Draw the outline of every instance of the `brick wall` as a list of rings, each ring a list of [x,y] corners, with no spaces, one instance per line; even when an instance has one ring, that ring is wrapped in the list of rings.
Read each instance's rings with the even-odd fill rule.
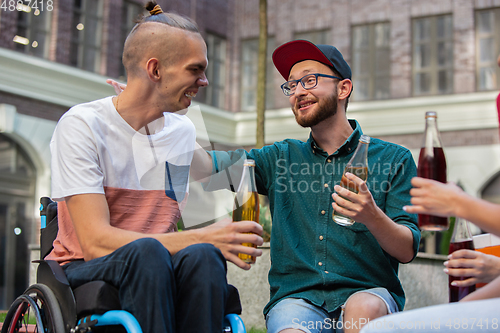
[[[351,56],[351,27],[355,25],[378,22],[391,22],[391,96],[396,99],[412,97],[411,24],[413,18],[431,15],[452,14],[454,27],[454,93],[467,93],[475,91],[475,55],[474,10],[500,6],[500,0],[360,0],[268,0],[268,23],[269,35],[275,37],[275,45],[278,46],[292,39],[294,33],[326,29],[330,30],[330,42],[339,48],[349,63]],[[194,0],[172,1],[162,0],[158,3],[167,11],[172,11],[191,17],[196,20],[204,36],[209,31],[227,39],[228,44],[227,83],[226,105],[229,111],[236,112],[240,110],[240,79],[241,40],[258,37],[259,15],[259,0],[232,1],[222,0]],[[120,65],[119,61],[123,46],[119,39],[123,0],[105,0],[105,15],[103,21],[103,40],[106,45],[103,49],[103,61],[99,72],[110,77],[118,77]],[[73,0],[60,0],[55,2],[52,21],[53,37],[50,47],[49,60],[69,65],[69,52],[71,39]],[[14,44],[11,38],[16,29],[17,12],[2,11],[0,22],[0,47],[14,49]],[[279,86],[283,81],[282,77],[274,70],[274,108],[288,108],[288,99],[281,94]],[[57,117],[53,115],[43,116],[51,119]],[[32,112],[21,107],[23,113]],[[141,4],[146,1],[136,0]]]
[[[0,47],[11,49],[15,49],[15,44],[13,41],[13,36],[16,34],[17,28],[16,24],[17,20],[17,11],[6,11],[2,9],[0,13]]]
[[[72,21],[73,0],[59,0],[57,6],[57,10],[54,14],[53,20],[57,21],[57,27],[56,38],[52,41],[55,42],[55,58],[51,59],[56,62],[64,64],[69,65],[69,58],[71,41]]]
[[[53,104],[44,102],[37,100],[17,95],[6,93],[0,91],[0,104],[7,104],[14,105],[16,108],[18,113],[28,115],[39,118],[51,120],[58,121],[62,114],[68,110],[68,108]]]
[[[413,18],[433,15],[452,14],[454,27],[454,93],[467,93],[475,91],[475,59],[474,10],[500,6],[500,0],[421,0],[417,1],[403,0],[313,0],[306,1],[293,0],[268,0],[269,34],[275,37],[277,46],[293,39],[293,33],[323,29],[331,29],[331,43],[341,51],[349,63],[351,55],[351,26],[379,22],[391,22],[391,98],[412,98],[411,25]],[[238,6],[236,15],[239,17],[238,34],[241,39],[258,37],[258,0],[247,0]],[[288,101],[276,93],[275,108],[288,107]],[[279,85],[283,78],[275,74],[275,85]],[[231,90],[232,94],[238,93]]]

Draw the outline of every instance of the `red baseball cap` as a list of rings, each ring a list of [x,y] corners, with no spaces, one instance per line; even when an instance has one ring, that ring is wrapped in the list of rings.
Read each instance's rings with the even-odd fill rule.
[[[274,52],[272,57],[276,68],[283,77],[288,80],[291,68],[297,63],[306,60],[315,60],[333,68],[343,79],[351,79],[352,73],[350,67],[347,63],[338,49],[330,45],[317,45],[305,40],[294,40],[279,46]]]

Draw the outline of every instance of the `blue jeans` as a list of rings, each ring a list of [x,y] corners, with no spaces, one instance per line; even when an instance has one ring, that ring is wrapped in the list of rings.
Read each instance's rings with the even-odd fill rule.
[[[343,322],[344,307],[348,300],[338,309],[332,313],[328,313],[325,309],[312,304],[302,299],[294,298],[285,298],[278,302],[269,312],[266,317],[267,333],[277,333],[285,329],[298,329],[306,333],[344,333],[344,328],[359,327],[366,322]],[[388,313],[398,312],[398,308],[396,303],[390,293],[384,288],[373,288],[359,291],[356,293],[369,293],[378,297],[385,303]]]
[[[128,311],[136,317],[144,332],[221,332],[223,327],[224,313],[228,290],[226,275],[226,262],[220,251],[211,244],[199,244],[190,246],[173,255],[158,241],[151,238],[145,238],[130,243],[118,249],[109,255],[86,262],[82,261],[71,262],[63,266],[71,287],[75,288],[89,281],[98,280],[106,281],[118,289],[122,309]]]

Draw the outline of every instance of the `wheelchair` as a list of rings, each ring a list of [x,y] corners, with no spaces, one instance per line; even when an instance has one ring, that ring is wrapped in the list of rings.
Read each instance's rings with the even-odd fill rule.
[[[40,260],[33,261],[39,264],[37,271],[37,283],[29,287],[21,296],[17,297],[10,307],[5,318],[1,333],[35,332],[42,333],[82,333],[86,332],[113,333],[142,333],[142,329],[134,316],[128,312],[121,309],[117,288],[103,281],[92,281],[72,290],[62,268],[57,262],[43,259],[52,251],[52,244],[58,233],[57,204],[47,197],[42,197],[40,209],[41,221],[40,248]],[[242,311],[239,296],[237,289],[230,285],[230,295],[227,303],[224,327],[222,332],[233,333],[246,333],[246,329],[239,315]]]

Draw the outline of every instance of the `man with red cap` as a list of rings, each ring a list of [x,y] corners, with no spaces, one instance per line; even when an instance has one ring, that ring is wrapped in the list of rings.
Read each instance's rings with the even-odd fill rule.
[[[298,124],[311,129],[310,137],[306,142],[289,139],[248,152],[242,149],[231,152],[213,151],[204,155],[204,169],[226,175],[237,174],[230,169],[242,159],[254,159],[256,164],[255,172],[258,192],[268,196],[273,221],[271,239],[270,300],[264,310],[268,332],[356,332],[370,320],[403,309],[405,300],[404,293],[397,275],[399,263],[409,263],[417,254],[420,238],[415,215],[406,212],[401,208],[410,202],[410,179],[416,175],[416,167],[410,152],[401,146],[372,138],[368,150],[368,178],[366,182],[351,174],[346,175],[360,189],[357,194],[339,186],[345,166],[355,151],[362,132],[357,120],[347,120],[346,109],[353,86],[350,67],[336,48],[329,45],[317,45],[300,39],[278,46],[273,55],[274,64],[286,81],[281,87],[288,99]],[[334,210],[354,220],[351,226],[338,225],[331,219]],[[222,187],[213,176],[205,188],[211,190]],[[194,163],[201,161],[195,158]]]

